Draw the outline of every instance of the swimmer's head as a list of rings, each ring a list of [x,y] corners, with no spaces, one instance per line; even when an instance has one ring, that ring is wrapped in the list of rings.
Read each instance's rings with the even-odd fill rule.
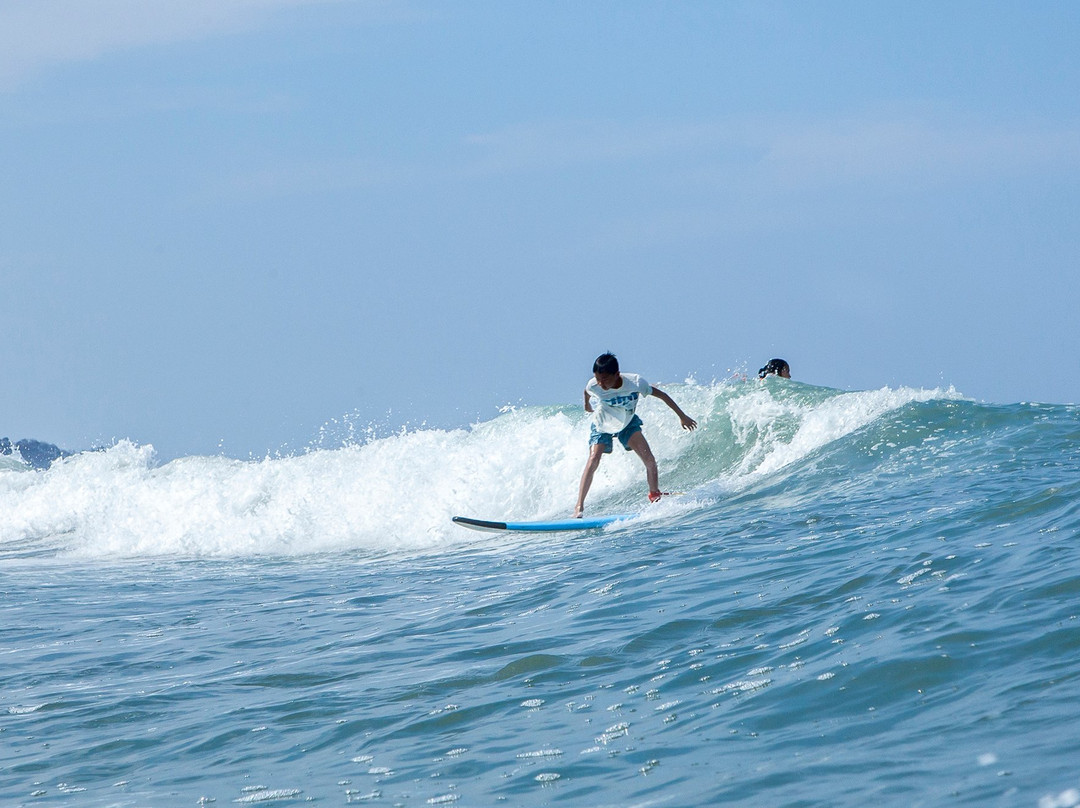
[[[790,378],[790,368],[788,363],[784,359],[775,358],[770,360],[765,366],[760,369],[758,374],[759,379],[763,379],[770,375],[775,375],[784,378]]]

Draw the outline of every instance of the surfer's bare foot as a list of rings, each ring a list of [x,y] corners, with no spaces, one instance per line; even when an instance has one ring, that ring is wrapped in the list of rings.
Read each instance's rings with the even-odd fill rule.
[[[657,491],[649,491],[648,498],[651,503],[655,503],[660,501],[661,497],[665,495],[663,492]]]
[[[579,507],[575,507],[573,514],[573,518],[583,518],[583,508]]]

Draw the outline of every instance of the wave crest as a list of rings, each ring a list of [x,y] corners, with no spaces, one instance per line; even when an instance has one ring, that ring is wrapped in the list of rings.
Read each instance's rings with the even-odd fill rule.
[[[452,547],[477,539],[449,522],[453,514],[516,520],[549,518],[570,512],[587,450],[588,422],[580,407],[522,407],[481,423],[455,430],[417,429],[332,449],[317,449],[301,455],[242,461],[221,457],[185,457],[157,466],[152,446],[123,441],[108,449],[67,457],[40,473],[0,469],[0,556],[57,555],[84,557],[223,557],[306,554],[358,550],[376,554]],[[638,406],[666,488],[695,492],[681,507],[700,507],[721,492],[737,491],[791,466],[910,403],[959,400],[955,390],[887,389],[863,392],[844,392],[792,382],[758,381],[665,386],[701,426],[695,433],[684,432],[665,405],[648,397]],[[616,451],[602,463],[589,498],[591,511],[644,506],[645,482],[639,460],[630,453]]]

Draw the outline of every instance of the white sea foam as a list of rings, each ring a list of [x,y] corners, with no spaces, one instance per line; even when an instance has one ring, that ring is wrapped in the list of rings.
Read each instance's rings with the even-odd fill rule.
[[[360,444],[250,462],[220,457],[188,457],[157,465],[152,447],[123,441],[104,451],[83,453],[57,462],[46,472],[0,469],[0,549],[88,557],[226,557],[256,555],[295,555],[340,551],[397,552],[451,547],[483,539],[450,523],[453,515],[519,520],[550,518],[569,515],[587,449],[588,421],[580,407],[526,407],[464,429],[406,431]],[[802,385],[785,388],[753,383],[668,386],[683,407],[697,416],[702,428],[688,434],[662,403],[646,397],[639,408],[664,477],[698,495],[669,499],[648,509],[648,518],[662,518],[701,506],[711,482],[736,487],[787,465],[904,404],[955,395],[951,392],[903,389],[848,394]],[[643,507],[646,482],[638,458],[618,448],[599,467],[588,503],[594,511]]]

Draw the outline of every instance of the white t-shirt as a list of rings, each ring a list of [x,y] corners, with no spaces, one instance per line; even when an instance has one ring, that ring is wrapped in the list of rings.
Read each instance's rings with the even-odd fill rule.
[[[585,387],[586,394],[599,399],[599,405],[594,409],[593,422],[598,432],[616,434],[628,425],[634,415],[639,398],[651,394],[652,386],[637,374],[629,373],[621,373],[622,383],[620,387],[606,390],[602,389],[594,377],[589,380]]]

